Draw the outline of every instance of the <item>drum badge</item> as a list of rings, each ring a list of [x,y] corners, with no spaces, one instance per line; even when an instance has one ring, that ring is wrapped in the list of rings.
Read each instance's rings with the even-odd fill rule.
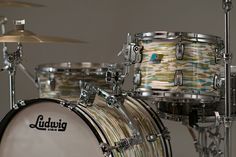
[[[52,121],[52,118],[50,117],[46,120],[45,121],[43,115],[39,115],[36,120],[35,124],[30,124],[29,127],[32,128],[36,128],[37,130],[48,131],[58,131],[63,132],[65,131],[67,126],[67,122],[62,122],[62,119],[60,119],[56,122],[57,121]]]
[[[163,59],[163,54],[159,54],[153,53],[151,56],[150,61],[154,63],[155,64],[157,64],[161,63],[162,57]]]

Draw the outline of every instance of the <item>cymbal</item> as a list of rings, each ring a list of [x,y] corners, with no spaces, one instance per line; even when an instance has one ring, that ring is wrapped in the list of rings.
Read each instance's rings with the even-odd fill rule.
[[[38,4],[27,2],[13,1],[12,1],[2,0],[4,1],[0,1],[0,7],[21,7],[25,8],[36,7],[44,7],[44,5]]]
[[[81,41],[81,40],[67,38],[61,37],[47,36],[37,35],[30,31],[26,30],[13,30],[1,36],[0,37],[0,42],[4,42],[9,43],[7,42],[25,43],[86,43],[85,41]]]

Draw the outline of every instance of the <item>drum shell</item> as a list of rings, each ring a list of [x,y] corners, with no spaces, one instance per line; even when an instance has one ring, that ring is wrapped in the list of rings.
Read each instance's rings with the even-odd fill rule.
[[[159,113],[159,116],[163,118],[172,120],[177,121],[188,121],[189,117],[193,112],[197,113],[198,121],[201,122],[215,122],[215,117],[214,112],[219,112],[219,114],[223,116],[225,111],[225,88],[224,71],[222,68],[221,73],[221,81],[222,79],[220,90],[220,98],[221,98],[219,102],[215,102],[210,104],[198,103],[192,103],[191,105],[187,104],[180,103],[162,102],[158,102],[157,105],[157,109]],[[231,66],[231,95],[231,114],[235,119],[236,115],[236,66]]]
[[[117,70],[121,67],[115,64],[101,63],[92,63],[88,62],[76,63],[64,62],[66,63],[56,63],[44,64],[40,65],[36,68],[36,72],[37,82],[39,86],[39,96],[43,98],[59,98],[72,101],[77,101],[80,94],[80,90],[82,83],[87,82],[91,84],[99,87],[103,89],[110,90],[111,86],[106,82],[106,73],[108,69],[108,66],[117,66]]]
[[[103,99],[99,97],[96,97],[94,105],[90,107],[86,107],[79,105],[71,104],[67,104],[62,101],[53,99],[42,99],[26,101],[24,107],[21,106],[18,110],[13,110],[2,120],[0,134],[1,132],[1,138],[0,153],[1,157],[11,157],[16,156],[15,152],[20,156],[31,156],[38,157],[43,155],[46,156],[50,155],[43,153],[48,152],[51,146],[49,144],[45,149],[47,150],[41,150],[41,147],[34,148],[36,140],[45,145],[43,135],[45,132],[38,130],[38,132],[32,132],[36,134],[29,139],[26,138],[32,135],[25,136],[22,128],[17,128],[20,126],[27,127],[27,130],[33,128],[29,128],[29,124],[34,124],[36,119],[39,114],[46,116],[46,115],[50,115],[51,120],[56,119],[54,115],[61,117],[62,120],[68,122],[68,131],[70,124],[70,119],[66,119],[68,113],[71,114],[75,114],[83,119],[85,122],[93,132],[97,139],[97,147],[100,148],[101,142],[113,145],[120,140],[132,136],[131,131],[125,119],[113,108],[109,108]],[[130,157],[139,157],[148,156],[152,157],[156,156],[171,157],[171,151],[169,141],[161,136],[158,136],[157,140],[150,142],[146,139],[148,135],[161,134],[165,129],[160,120],[148,106],[141,101],[129,97],[125,101],[124,106],[128,109],[128,114],[132,115],[137,122],[143,141],[143,142],[124,151],[119,152],[115,150],[112,151],[112,156],[117,157],[125,156]],[[68,145],[68,148],[76,151],[64,155],[66,156],[77,157],[81,154],[90,157],[85,153],[92,149],[82,150],[80,149],[79,145]],[[53,141],[54,132],[46,132],[47,136],[47,139]],[[17,125],[12,124],[18,118],[23,116],[26,121],[18,121]],[[59,143],[55,143],[57,147],[63,149],[59,151],[67,150],[67,147],[62,147]],[[65,114],[61,114],[57,113],[58,108],[62,108],[63,113],[65,109]],[[29,143],[28,147],[22,147],[19,143],[25,144]],[[55,150],[50,152],[52,157],[56,156]],[[36,109],[29,114],[25,114],[32,108]],[[76,132],[72,137],[76,138],[78,132]],[[5,149],[5,144],[12,149]],[[19,150],[19,148],[26,148],[26,150]],[[74,112],[68,112],[67,108],[73,111]],[[44,106],[42,111],[39,106]],[[34,118],[30,117],[30,115],[36,116]],[[56,137],[60,139],[63,135]],[[14,130],[18,130],[16,135]],[[72,125],[81,125],[76,123]],[[83,140],[83,144],[87,143]],[[102,154],[97,156],[103,156]],[[27,140],[32,140],[31,142]],[[27,152],[27,150],[32,150]]]
[[[142,58],[142,62],[135,65],[135,74],[139,73],[141,77],[139,83],[135,83],[135,90],[138,92],[148,90],[152,90],[153,93],[157,92],[172,93],[188,94],[195,95],[200,95],[216,97],[220,97],[220,91],[214,87],[214,81],[215,76],[220,76],[220,70],[222,66],[221,62],[217,59],[220,54],[219,49],[222,49],[222,43],[218,37],[196,34],[178,32],[172,33],[171,37],[171,32],[157,31],[156,32],[140,33],[135,35],[135,40],[139,45],[143,46]],[[179,44],[184,44],[183,55],[180,59],[176,57],[177,48]],[[176,75],[180,73],[182,75],[177,77],[181,77],[182,83],[176,84]],[[175,99],[174,96],[170,96],[168,100]],[[183,97],[179,97],[179,99],[185,99],[183,95]],[[200,36],[203,38],[200,41]]]

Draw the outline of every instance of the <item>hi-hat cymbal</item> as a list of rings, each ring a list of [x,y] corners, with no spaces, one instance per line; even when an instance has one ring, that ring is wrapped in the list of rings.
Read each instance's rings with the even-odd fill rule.
[[[46,36],[37,35],[30,31],[26,30],[14,30],[9,32],[4,35],[0,36],[0,42],[4,42],[9,43],[7,42],[25,43],[85,43],[87,42],[75,39],[66,38],[62,37]]]
[[[0,7],[20,7],[24,8],[37,7],[44,7],[44,5],[38,4],[27,2],[14,1],[10,1],[5,0],[1,1],[0,2]]]

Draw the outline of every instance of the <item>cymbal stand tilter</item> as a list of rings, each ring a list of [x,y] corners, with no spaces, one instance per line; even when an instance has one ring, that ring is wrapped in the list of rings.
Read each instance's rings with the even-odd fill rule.
[[[223,0],[223,9],[225,13],[225,51],[223,55],[224,62],[225,88],[225,110],[224,125],[225,129],[224,144],[224,156],[227,157],[231,157],[231,146],[232,148],[231,141],[232,137],[230,136],[232,135],[231,128],[232,123],[231,108],[231,78],[230,76],[231,72],[230,70],[232,55],[230,51],[230,11],[232,8],[232,1],[230,0]]]

